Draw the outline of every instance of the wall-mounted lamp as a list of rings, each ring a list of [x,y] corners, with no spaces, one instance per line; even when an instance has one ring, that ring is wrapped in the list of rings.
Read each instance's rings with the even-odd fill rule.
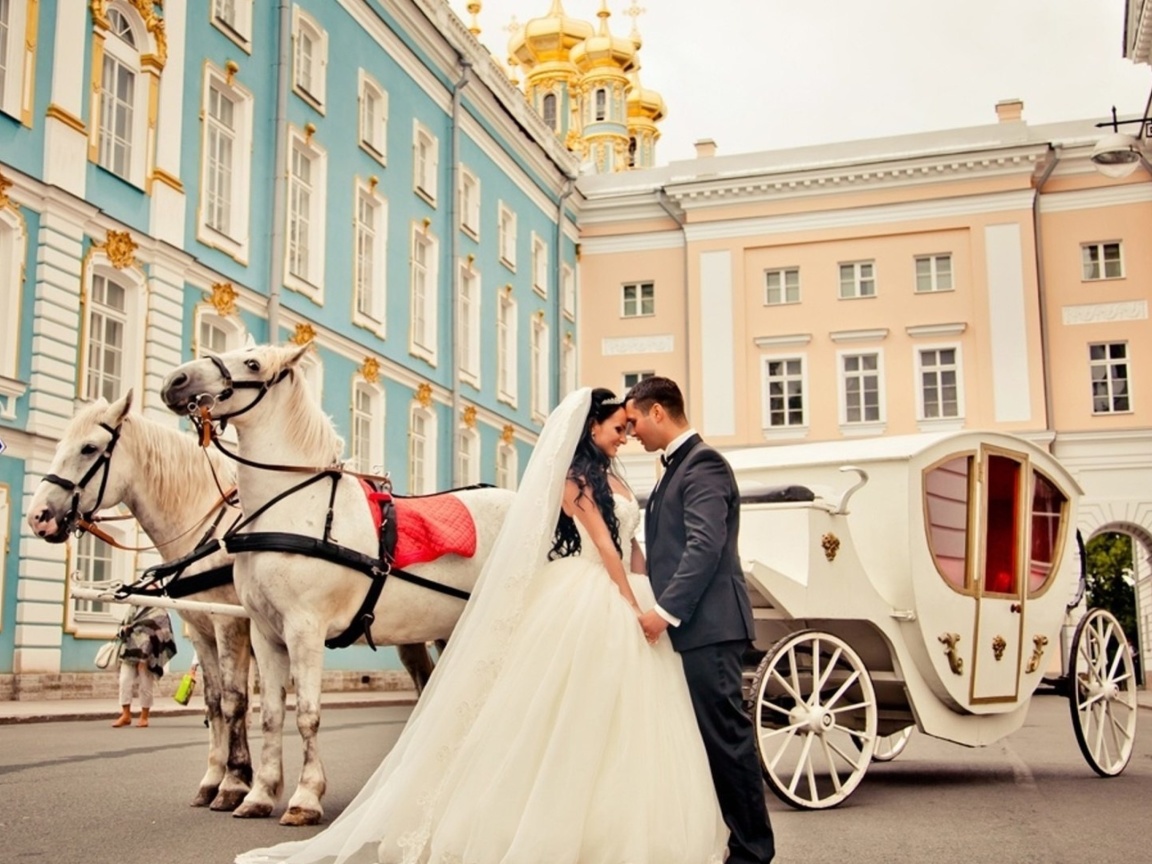
[[[1141,163],[1152,175],[1152,169],[1144,153],[1144,142],[1152,137],[1152,118],[1144,117],[1128,120],[1118,120],[1116,109],[1113,105],[1111,120],[1095,124],[1097,128],[1111,127],[1112,132],[1099,140],[1093,149],[1090,158],[1099,172],[1105,176],[1116,179],[1122,179],[1132,174]],[[1145,124],[1139,137],[1121,133],[1118,126],[1136,123]]]

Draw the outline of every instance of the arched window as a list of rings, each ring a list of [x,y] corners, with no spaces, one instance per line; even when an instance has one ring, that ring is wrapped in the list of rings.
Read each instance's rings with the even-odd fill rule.
[[[144,71],[141,56],[153,51],[145,25],[136,10],[127,4],[116,0],[107,7],[103,21],[98,20],[93,115],[94,135],[90,157],[103,168],[141,188],[145,186],[146,166],[148,106],[154,79]]]
[[[145,320],[142,307],[146,280],[141,272],[133,268],[116,269],[101,252],[91,257],[83,288],[83,340],[80,350],[81,366],[80,370],[79,397],[91,400],[104,398],[111,402],[119,398],[129,388],[140,388]]]
[[[544,122],[551,129],[556,130],[558,112],[557,109],[557,97],[554,93],[549,93],[544,95],[542,102],[542,114]]]
[[[24,264],[27,253],[27,234],[23,220],[15,210],[0,209],[0,322],[0,368],[0,378],[17,378],[19,370],[19,341],[21,317],[21,300],[24,282]]]
[[[517,452],[514,444],[502,441],[497,448],[496,477],[496,485],[501,488],[515,490],[518,484]]]
[[[595,121],[604,121],[607,116],[607,89],[600,88],[595,91]]]
[[[417,404],[411,410],[409,429],[409,464],[408,493],[414,495],[430,493],[435,490],[436,480],[436,419],[433,412]]]
[[[386,469],[384,462],[384,432],[385,428],[384,413],[384,396],[378,385],[360,379],[353,384],[351,419],[350,455],[353,470],[363,473],[382,474]]]
[[[459,431],[457,446],[457,475],[455,483],[459,485],[471,485],[480,482],[479,471],[480,440],[478,434],[474,429],[464,426]]]
[[[197,314],[195,353],[196,357],[205,357],[208,353],[219,354],[243,347],[246,333],[243,323],[233,316],[222,316],[210,309],[200,309]]]

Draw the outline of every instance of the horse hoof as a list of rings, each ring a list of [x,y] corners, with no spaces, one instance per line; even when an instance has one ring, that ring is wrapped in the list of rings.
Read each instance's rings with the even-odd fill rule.
[[[322,812],[293,806],[288,808],[282,816],[280,820],[280,825],[293,826],[307,826],[316,825],[320,823],[322,819]]]
[[[220,790],[211,803],[210,810],[221,812],[228,812],[235,811],[242,803],[247,793],[247,790]],[[264,816],[269,815],[264,812]]]
[[[232,815],[236,818],[268,818],[272,813],[273,808],[271,804],[259,803],[251,803],[245,802],[239,806],[234,810]]]
[[[218,791],[218,787],[203,787],[198,790],[196,795],[190,803],[190,806],[197,807],[207,807],[212,803]]]

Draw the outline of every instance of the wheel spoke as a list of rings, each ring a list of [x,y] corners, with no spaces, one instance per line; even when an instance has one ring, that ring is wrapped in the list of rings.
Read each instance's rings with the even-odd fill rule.
[[[844,693],[849,687],[853,685],[860,676],[860,670],[853,670],[852,674],[845,680],[837,690],[825,703],[827,705],[833,705]]]
[[[835,651],[829,660],[823,675],[819,677],[814,686],[816,692],[822,691],[828,679],[834,671],[843,653],[841,648],[837,647]]]
[[[780,760],[787,750],[790,744],[795,738],[798,727],[792,727],[786,731],[788,732],[788,738],[776,753],[775,757],[768,766],[770,771],[775,773],[776,767]]]
[[[826,706],[827,710],[834,714],[838,714],[850,711],[867,708],[872,703],[866,702],[858,702],[847,705],[831,708]]]
[[[826,748],[830,748],[855,770],[859,768],[864,761],[861,757],[860,753],[855,754],[855,758],[849,753],[843,750],[835,743],[831,741],[825,735],[824,742]],[[834,727],[838,729],[843,729],[843,727]],[[864,751],[862,746],[861,751]]]
[[[788,789],[791,794],[795,794],[797,786],[806,766],[810,768],[808,757],[811,746],[811,735],[807,735],[804,740],[797,766]]]
[[[822,736],[821,741],[834,789],[838,795],[842,793],[843,789],[836,767],[832,752],[832,747],[826,736]],[[849,760],[847,760],[851,766],[853,763]]]
[[[794,688],[780,673],[778,669],[774,668],[770,672],[770,677],[774,677],[791,697],[795,700],[797,704],[805,704],[804,698],[800,695],[798,685]]]
[[[764,707],[769,708],[785,716],[790,716],[790,710],[783,708],[768,700],[762,699],[759,704]]]

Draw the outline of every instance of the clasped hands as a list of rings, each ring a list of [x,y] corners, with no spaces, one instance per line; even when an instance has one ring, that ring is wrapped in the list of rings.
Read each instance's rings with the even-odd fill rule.
[[[652,608],[646,612],[639,613],[638,618],[639,623],[649,644],[654,644],[662,633],[668,628],[669,623]]]

